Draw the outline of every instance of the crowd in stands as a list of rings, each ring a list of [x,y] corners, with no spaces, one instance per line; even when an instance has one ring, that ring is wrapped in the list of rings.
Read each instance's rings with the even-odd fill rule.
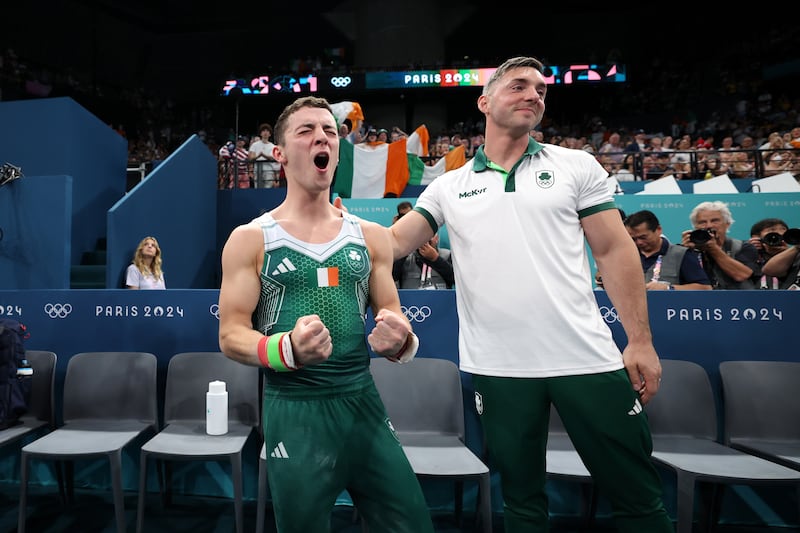
[[[702,179],[725,174],[732,178],[758,178],[785,172],[800,175],[800,114],[800,92],[791,84],[768,84],[757,70],[765,60],[754,60],[755,51],[740,50],[739,59],[750,57],[747,61],[712,64],[701,91],[691,93],[693,72],[664,60],[652,59],[659,69],[641,69],[653,78],[597,98],[596,112],[572,117],[561,108],[548,111],[536,134],[540,141],[591,151],[618,181],[645,180],[671,175],[678,179]],[[244,150],[259,137],[257,131],[240,131],[231,125],[230,111],[218,100],[182,102],[168,95],[152,93],[138,87],[115,90],[84,81],[67,69],[31,64],[8,47],[0,60],[0,100],[69,95],[84,104],[129,142],[129,168],[162,160],[193,134],[197,134],[217,158],[229,142],[236,144],[238,134],[245,138]],[[464,144],[468,160],[482,142],[483,122],[472,118],[475,109],[464,109],[464,117],[440,132],[431,132],[430,163],[458,144]],[[386,137],[388,143],[405,134],[400,126],[366,123],[360,131],[348,132],[350,141],[363,142],[371,130]],[[784,41],[776,37],[770,43],[778,58]],[[321,62],[308,58],[296,64],[298,68]]]

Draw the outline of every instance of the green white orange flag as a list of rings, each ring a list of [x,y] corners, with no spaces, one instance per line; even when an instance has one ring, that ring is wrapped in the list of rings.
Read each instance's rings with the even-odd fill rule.
[[[389,196],[400,196],[408,183],[411,175],[422,175],[424,168],[420,155],[427,153],[428,139],[427,129],[424,125],[419,127],[408,138],[389,143],[381,143],[370,145],[359,144],[355,145],[344,139],[340,139],[339,162],[333,187],[333,191],[343,198],[381,198]],[[409,144],[415,152],[409,153]]]
[[[365,118],[363,111],[359,103],[349,101],[345,101],[336,103],[330,105],[338,125],[343,124],[346,119],[349,119],[351,124],[350,130],[360,129],[360,128]]]
[[[427,185],[447,171],[461,167],[466,163],[465,148],[462,144],[451,150],[431,166],[424,165],[421,174],[416,174],[412,173],[407,184],[410,185]]]

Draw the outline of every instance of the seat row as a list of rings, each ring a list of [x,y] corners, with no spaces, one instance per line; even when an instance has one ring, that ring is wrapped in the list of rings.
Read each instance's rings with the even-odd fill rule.
[[[32,459],[53,461],[63,502],[74,499],[72,463],[81,458],[106,458],[109,462],[117,532],[126,531],[122,475],[122,450],[141,440],[136,531],[144,531],[148,460],[155,460],[160,496],[166,504],[171,483],[169,461],[228,461],[232,472],[236,533],[244,533],[242,457],[246,444],[254,433],[260,445],[256,531],[263,532],[267,503],[267,453],[260,430],[261,386],[259,368],[236,363],[220,352],[187,352],[174,355],[168,363],[163,409],[163,426],[158,424],[157,359],[153,354],[138,352],[91,352],[75,354],[67,363],[62,397],[63,424],[57,427],[53,420],[56,353],[27,351],[34,373],[31,409],[20,425],[0,433],[0,445],[37,431],[44,434],[21,447],[18,533],[26,532],[29,464]],[[456,514],[460,519],[463,481],[474,481],[477,485],[480,505],[475,518],[481,518],[484,533],[491,532],[490,472],[488,467],[464,444],[464,418],[460,372],[452,360],[419,358],[413,365],[396,365],[382,359],[373,359],[371,367],[375,381],[414,472],[421,477],[438,477],[453,480],[456,492]],[[228,432],[223,435],[207,435],[205,394],[211,380],[225,381],[228,392]]]
[[[795,488],[800,496],[800,397],[792,392],[800,380],[800,362],[770,361],[724,361],[719,366],[722,390],[723,438],[718,440],[717,408],[709,375],[703,367],[692,361],[662,359],[662,382],[657,395],[644,407],[651,429],[653,445],[652,458],[657,465],[674,472],[676,481],[677,533],[691,533],[695,517],[695,502],[696,486],[701,483],[711,487],[710,507],[699,519],[713,526],[718,520],[721,489],[727,485],[783,485]],[[587,521],[591,524],[597,504],[590,475],[569,439],[557,412],[552,409],[547,455],[548,474],[552,477],[580,482],[589,487]]]
[[[166,502],[170,480],[163,463],[172,460],[225,460],[231,464],[237,533],[243,533],[242,450],[254,432],[260,443],[257,531],[263,531],[267,503],[266,452],[260,430],[260,388],[258,368],[238,364],[218,352],[192,352],[173,355],[168,366],[163,412],[163,428],[158,425],[155,355],[135,352],[95,352],[74,355],[68,362],[63,391],[63,425],[55,428],[53,402],[56,356],[53,352],[27,351],[34,373],[31,407],[21,424],[0,432],[0,446],[36,431],[45,434],[21,448],[18,532],[25,533],[29,459],[55,460],[60,494],[65,501],[73,499],[71,461],[83,457],[108,457],[118,532],[125,531],[121,450],[140,436],[149,439],[141,446],[137,530],[143,530],[148,459],[156,459],[160,495]],[[696,362],[662,359],[663,379],[658,395],[645,406],[653,438],[653,460],[676,475],[677,533],[690,533],[695,517],[695,488],[699,482],[715,487],[714,497],[724,485],[787,485],[800,490],[800,398],[791,392],[800,380],[800,362],[756,361],[725,361],[720,366],[724,419],[722,439],[718,439],[717,408],[708,372]],[[409,365],[395,365],[379,357],[372,360],[371,372],[411,465],[419,477],[444,477],[454,480],[456,514],[460,517],[463,481],[478,482],[477,513],[484,532],[491,531],[490,470],[465,444],[463,393],[460,372],[452,360],[419,358]],[[550,477],[580,481],[592,490],[591,478],[566,433],[556,410],[552,411],[547,454],[547,472]],[[229,432],[224,436],[208,436],[205,431],[205,395],[209,381],[220,379],[229,385]],[[598,499],[590,489],[588,519],[592,520]],[[716,520],[716,506],[703,520]]]

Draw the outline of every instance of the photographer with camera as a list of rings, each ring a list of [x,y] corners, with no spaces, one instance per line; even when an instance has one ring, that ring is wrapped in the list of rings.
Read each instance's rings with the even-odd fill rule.
[[[785,246],[785,249],[769,258],[763,266],[763,275],[776,277],[779,281],[778,289],[791,290],[800,290],[800,228],[791,228],[782,233],[781,238]]]
[[[690,214],[690,221],[695,229],[682,231],[681,244],[700,253],[702,265],[711,282],[713,289],[740,290],[755,289],[753,278],[762,275],[758,262],[758,251],[751,243],[727,237],[727,232],[734,221],[727,204],[720,201],[707,201],[697,205]]]
[[[671,243],[663,235],[662,228],[656,215],[647,209],[632,214],[624,219],[624,224],[639,251],[647,290],[712,290],[711,283],[701,265],[697,254],[689,251],[686,247]]]
[[[787,249],[787,245],[784,241],[783,236],[789,228],[787,223],[780,219],[774,218],[766,218],[757,222],[752,226],[750,231],[751,237],[749,241],[758,251],[758,263],[759,267],[763,267],[770,258]],[[780,288],[781,279],[775,276],[769,276],[763,273],[760,276],[753,279],[757,288],[764,290],[770,289],[775,290]]]

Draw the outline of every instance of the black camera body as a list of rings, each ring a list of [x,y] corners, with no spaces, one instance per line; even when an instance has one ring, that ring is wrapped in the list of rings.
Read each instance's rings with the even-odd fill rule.
[[[714,238],[716,232],[714,230],[704,229],[694,229],[689,235],[689,240],[696,245],[703,245],[707,243]]]

